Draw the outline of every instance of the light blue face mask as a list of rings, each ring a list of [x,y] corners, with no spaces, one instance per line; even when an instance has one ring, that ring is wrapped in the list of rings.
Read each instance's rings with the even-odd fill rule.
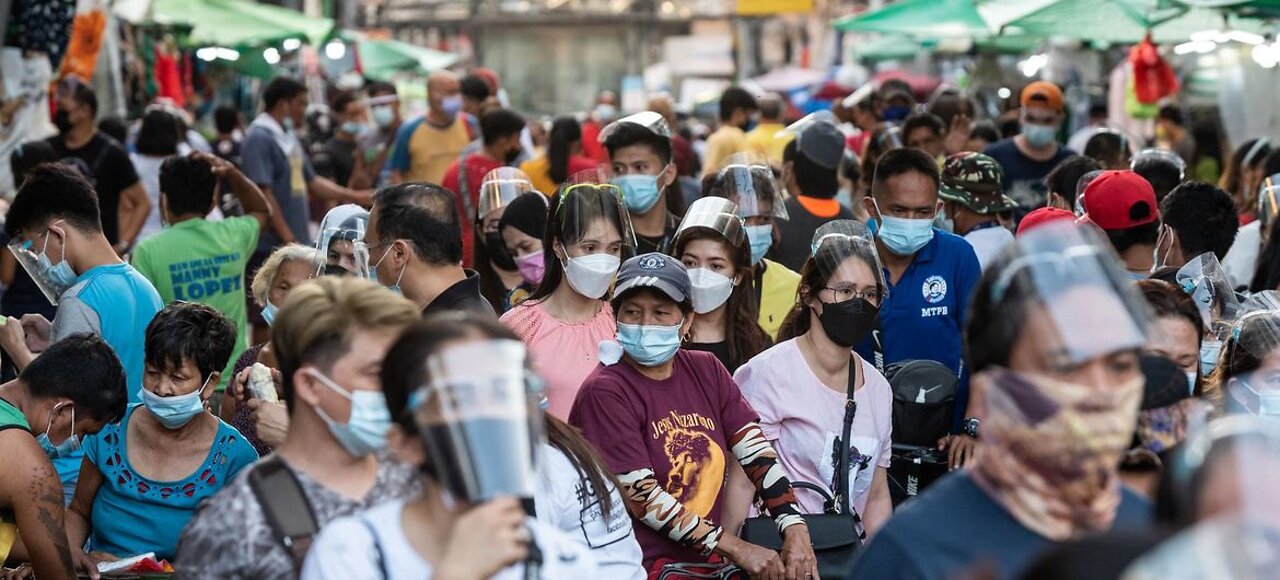
[[[1219,359],[1220,352],[1223,346],[1221,341],[1215,340],[1203,340],[1200,352],[1200,362],[1201,376],[1208,377],[1215,369]]]
[[[618,323],[618,341],[626,353],[639,364],[646,367],[658,366],[670,360],[677,352],[681,344],[680,332],[681,324],[672,326],[640,325]]]
[[[364,133],[367,127],[365,124],[357,122],[347,122],[340,125],[340,130],[352,135],[358,136]]]
[[[52,444],[49,435],[52,425],[53,417],[61,407],[66,405],[55,406],[51,413],[46,431],[35,439],[50,460],[70,456],[80,449],[81,445],[80,438],[75,433],[75,410],[73,405],[71,412],[71,435],[60,444]]]
[[[659,198],[660,194],[656,175],[630,174],[612,178],[612,183],[622,190],[624,199],[629,211],[634,214],[644,214],[654,207]]]
[[[265,322],[270,326],[272,326],[277,313],[277,309],[275,305],[268,302],[262,310],[262,316]]]
[[[753,266],[759,264],[772,245],[772,239],[773,225],[754,225],[745,227],[746,234],[750,244],[751,252],[751,260]]]
[[[933,219],[908,219],[884,216],[876,204],[877,211],[880,215],[875,234],[891,253],[900,256],[907,256],[914,255],[934,238]]]
[[[391,425],[391,417],[386,405],[385,398],[381,392],[360,390],[348,391],[314,369],[308,369],[309,374],[334,391],[350,401],[351,405],[349,419],[345,424],[336,422],[318,406],[313,407],[326,424],[336,440],[352,457],[363,457],[378,451],[385,447],[387,434]]]
[[[1051,125],[1044,125],[1023,123],[1021,132],[1030,146],[1037,149],[1046,147],[1053,143],[1056,138],[1057,128]]]
[[[1274,390],[1269,390],[1260,392],[1252,387],[1245,379],[1238,379],[1240,385],[1250,392],[1258,401],[1257,415],[1267,417],[1280,417],[1280,391]]]
[[[388,256],[391,248],[388,246],[387,250],[374,266],[369,269],[369,275],[372,281],[379,282],[377,275],[377,269],[385,258]],[[402,294],[400,283],[407,268],[407,262],[400,272],[395,283],[387,288],[396,294]]]
[[[195,417],[204,411],[204,402],[201,395],[213,375],[209,375],[199,389],[187,394],[167,397],[158,395],[145,388],[140,391],[143,402],[148,411],[157,418],[162,425],[168,429],[178,429],[186,425]]]
[[[37,265],[38,272],[32,277],[38,277],[49,289],[55,297],[60,296],[75,283],[77,276],[67,260],[65,255],[66,243],[66,235],[60,230],[54,230],[54,226],[62,220],[53,224],[46,230],[43,249],[37,256]],[[47,254],[48,235],[50,231],[58,231],[63,241],[60,262],[54,266]],[[30,248],[32,242],[26,241],[26,248]]]

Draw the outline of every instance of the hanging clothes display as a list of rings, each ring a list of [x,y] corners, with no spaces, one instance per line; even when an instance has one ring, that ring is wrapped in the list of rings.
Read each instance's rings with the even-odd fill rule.
[[[63,76],[74,75],[91,82],[94,77],[98,56],[101,51],[106,25],[106,13],[101,0],[79,0],[71,27],[71,35],[59,70]]]
[[[73,19],[76,13],[76,0],[14,0],[12,15],[19,32],[16,41],[11,43],[22,49],[47,53],[52,67],[58,67],[68,44]]]

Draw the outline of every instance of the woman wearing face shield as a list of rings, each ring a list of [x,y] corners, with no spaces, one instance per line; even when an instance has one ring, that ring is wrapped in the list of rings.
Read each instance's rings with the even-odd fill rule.
[[[382,365],[381,379],[388,409],[395,421],[387,438],[392,452],[420,470],[421,492],[410,498],[388,502],[326,525],[308,553],[300,578],[307,580],[404,580],[472,578],[518,579],[604,578],[639,579],[639,552],[614,483],[589,445],[566,425],[538,410],[536,379],[528,373],[525,347],[506,327],[472,313],[451,313],[433,317],[406,330],[391,347]],[[536,503],[537,520],[525,514]],[[600,521],[586,521],[593,508]],[[541,439],[545,427],[550,444]]]
[[[675,237],[674,252],[688,270],[691,286],[691,299],[695,315],[687,337],[686,349],[711,352],[732,373],[744,363],[768,347],[772,341],[759,325],[754,293],[750,251],[736,205],[726,199],[710,197],[696,201],[682,220]]]
[[[345,204],[333,208],[327,213],[322,221],[316,247],[318,253],[324,256],[324,261],[317,264],[316,275],[320,275],[333,268],[338,268],[349,274],[364,275],[359,271],[367,261],[365,256],[356,257],[357,243],[362,243],[367,226],[369,215],[368,211],[356,204]]]
[[[845,409],[851,383],[856,407],[846,445],[850,454],[850,488],[842,493],[862,519],[868,536],[878,531],[893,513],[886,472],[891,460],[892,395],[888,382],[873,365],[849,350],[875,328],[879,310],[887,290],[873,240],[862,223],[838,220],[822,227],[814,234],[815,251],[804,268],[796,305],[782,331],[780,343],[744,365],[734,376],[745,397],[755,409],[789,479],[828,487],[834,497],[835,465],[831,450],[838,440],[844,439]],[[805,513],[824,513],[824,498],[811,490],[799,489],[796,498]],[[731,473],[730,489],[749,498],[751,491],[737,472]],[[731,500],[732,507],[751,503]]]
[[[1267,416],[1280,416],[1280,296],[1275,290],[1252,295],[1241,307],[1241,314],[1223,348],[1216,370],[1208,379],[1217,395],[1212,401],[1219,405],[1219,411],[1231,414],[1247,414]]]
[[[587,379],[574,404],[569,422],[597,447],[627,493],[646,567],[652,575],[669,563],[733,562],[754,578],[786,579],[817,577],[817,565],[807,529],[796,507],[794,492],[752,410],[723,366],[711,354],[681,349],[681,337],[691,324],[690,278],[684,266],[669,256],[651,252],[628,260],[620,270],[613,303],[618,318],[616,343],[601,343],[601,363]],[[718,523],[724,507],[723,480],[731,462],[737,462],[750,478],[784,540],[781,553],[740,540]]]
[[[518,169],[502,167],[489,172],[480,187],[474,227],[475,234],[472,263],[479,274],[481,291],[497,313],[504,313],[528,297],[529,288],[522,276],[512,254],[508,252],[499,224],[508,207],[517,197],[529,193],[539,193],[534,188],[528,175]]]
[[[982,420],[975,465],[940,479],[884,527],[859,560],[853,576],[857,579],[894,578],[950,578],[984,566],[998,578],[1015,578],[1054,544],[1099,532],[1146,527],[1150,509],[1146,502],[1121,485],[1117,467],[1134,434],[1144,382],[1137,355],[1147,341],[1147,309],[1133,289],[1122,266],[1094,230],[1056,221],[1027,232],[987,270],[974,292],[965,335],[967,359],[973,370],[974,404]]]
[[[615,331],[613,310],[605,299],[622,261],[635,247],[634,235],[620,190],[593,172],[589,175],[578,174],[551,199],[549,221],[543,242],[545,267],[542,282],[530,297],[501,317],[501,321],[514,331],[528,345],[535,372],[547,382],[548,413],[559,418],[566,418],[582,382],[598,364],[598,343],[613,336]]]
[[[213,496],[245,468],[257,460],[259,455],[237,430],[217,418],[205,407],[234,348],[235,330],[230,320],[208,306],[177,301],[158,313],[146,330],[142,404],[130,406],[119,423],[110,425],[85,443],[85,457],[74,497],[67,513],[67,533],[82,564],[154,552],[157,559],[174,559],[180,533],[203,500]],[[88,556],[78,550],[88,539]]]

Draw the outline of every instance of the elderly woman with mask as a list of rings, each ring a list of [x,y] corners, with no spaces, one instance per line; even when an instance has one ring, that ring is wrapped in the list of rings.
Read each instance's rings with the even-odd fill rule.
[[[1134,434],[1144,384],[1138,353],[1147,342],[1147,309],[1104,240],[1090,230],[1066,222],[1046,224],[1025,234],[986,271],[976,290],[965,334],[967,357],[974,374],[974,404],[983,419],[975,465],[936,482],[912,506],[889,521],[859,560],[852,578],[949,578],[985,565],[995,578],[1015,578],[1056,543],[1107,530],[1142,527],[1149,516],[1149,505],[1119,482],[1118,466]]]

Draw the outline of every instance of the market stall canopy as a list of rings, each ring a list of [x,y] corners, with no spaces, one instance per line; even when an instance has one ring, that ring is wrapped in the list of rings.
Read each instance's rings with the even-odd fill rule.
[[[245,0],[154,0],[144,22],[154,24],[190,27],[185,43],[190,46],[256,47],[278,43],[293,38],[308,41],[313,45],[320,45],[333,34],[335,27],[333,19],[308,17],[297,11]]]
[[[803,68],[789,65],[772,70],[767,73],[750,79],[764,91],[777,92],[786,92],[819,84],[825,80],[827,75],[825,71]]]
[[[1083,41],[1114,43],[1131,43],[1140,41],[1149,30],[1156,43],[1171,43],[1189,40],[1193,33],[1227,27],[1232,30],[1251,32],[1264,32],[1263,22],[1234,16],[1214,8],[1192,6],[1172,0],[1060,0],[998,26],[1002,32],[1034,36],[1075,38]]]
[[[399,41],[387,39],[388,40],[362,40],[357,43],[356,48],[364,76],[377,80],[388,81],[397,73],[402,72],[425,74],[451,66],[459,60],[458,55],[422,47]]]
[[[933,38],[967,36],[985,36],[992,32],[977,8],[974,0],[903,0],[888,5],[880,9],[839,19],[834,23],[837,28],[849,31],[900,34]]]

